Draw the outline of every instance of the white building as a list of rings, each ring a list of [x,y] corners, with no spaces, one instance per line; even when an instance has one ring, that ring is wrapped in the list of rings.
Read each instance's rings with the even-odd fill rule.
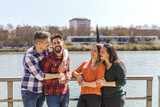
[[[74,18],[70,20],[69,19],[69,24],[70,28],[74,28],[76,31],[77,29],[80,25],[85,25],[86,27],[90,27],[90,21],[92,21],[86,18]]]

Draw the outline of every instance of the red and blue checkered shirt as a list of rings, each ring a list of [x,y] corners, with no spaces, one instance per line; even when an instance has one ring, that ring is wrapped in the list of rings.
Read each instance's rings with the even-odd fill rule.
[[[63,95],[67,93],[68,91],[69,93],[69,87],[67,83],[65,84],[59,84],[60,79],[56,78],[58,79],[53,79],[45,80],[41,81],[43,82],[43,88],[44,88],[43,90],[45,95],[61,95],[61,94]],[[59,73],[58,68],[61,63],[63,59],[63,56],[59,57],[58,57],[54,51],[53,52],[43,58],[40,64],[40,69],[41,67],[42,72],[46,73],[50,73],[54,74]],[[69,57],[68,57],[66,65],[66,69],[64,73],[67,75],[70,75],[70,62]]]

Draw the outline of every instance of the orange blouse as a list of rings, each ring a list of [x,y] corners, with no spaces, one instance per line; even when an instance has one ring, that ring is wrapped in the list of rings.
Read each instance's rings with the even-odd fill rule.
[[[105,68],[104,64],[101,62],[99,63],[98,67],[94,68],[89,66],[91,65],[91,63],[90,59],[89,61],[86,61],[81,64],[77,69],[72,72],[72,77],[73,75],[73,74],[75,71],[79,73],[82,73],[83,77],[86,83],[87,82],[93,82],[97,80],[97,79],[104,78]],[[81,94],[94,94],[101,95],[101,90],[100,88],[102,87],[97,86],[99,87],[89,87],[85,86],[87,87],[81,87]]]

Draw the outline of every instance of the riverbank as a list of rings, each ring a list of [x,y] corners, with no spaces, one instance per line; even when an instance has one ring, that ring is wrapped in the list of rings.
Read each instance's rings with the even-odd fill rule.
[[[116,44],[114,46],[117,51],[141,51],[156,50],[160,50],[160,45],[151,45],[147,44],[149,45],[139,44],[122,44],[124,45],[120,44],[122,45]],[[70,51],[90,51],[90,50],[92,46],[93,45],[84,45],[79,47],[71,46],[66,47],[68,46],[65,47]]]
[[[124,44],[118,45],[120,44],[114,44],[114,48],[115,47],[117,51],[143,51],[156,50],[160,50],[160,45],[150,44],[145,45],[147,44]],[[65,45],[64,48],[68,49],[70,51],[90,51],[92,46],[93,46],[92,44],[90,45],[77,46],[69,45]],[[24,52],[29,48],[24,47],[22,48],[6,48],[0,49],[0,52]]]

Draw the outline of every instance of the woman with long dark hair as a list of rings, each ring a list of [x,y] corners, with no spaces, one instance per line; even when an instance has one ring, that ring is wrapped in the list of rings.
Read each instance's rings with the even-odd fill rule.
[[[77,107],[100,107],[101,105],[101,99],[102,99],[101,95],[101,91],[100,87],[96,85],[96,80],[101,79],[99,78],[104,78],[105,67],[103,63],[101,62],[100,57],[100,50],[103,45],[99,44],[97,44],[93,46],[91,50],[91,60],[86,61],[81,64],[77,69],[72,72],[72,76],[75,77],[77,77],[77,82],[78,80],[79,85],[81,85],[81,94],[78,101]]]
[[[113,46],[113,45],[105,43],[102,48],[101,51],[100,55],[100,59],[104,61],[103,63],[104,63],[106,69],[105,72],[105,77],[101,79],[97,80],[97,85],[103,86],[101,90],[102,92],[102,107],[124,107],[125,101],[125,91],[124,93],[123,87],[126,83],[126,69],[122,61],[119,59],[115,49]]]

